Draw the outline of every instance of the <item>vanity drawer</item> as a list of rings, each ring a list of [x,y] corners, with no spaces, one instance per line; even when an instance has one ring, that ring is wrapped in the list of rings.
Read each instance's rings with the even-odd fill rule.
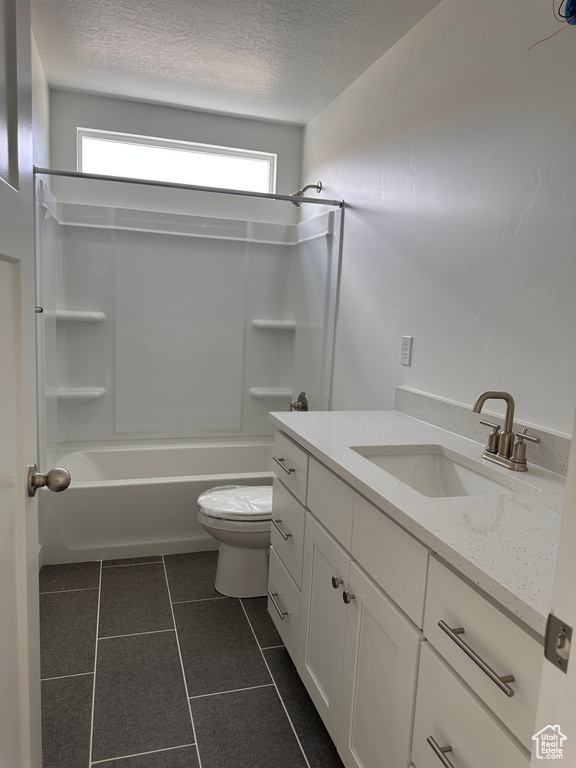
[[[443,762],[427,739],[432,738],[439,748],[451,746],[452,750],[444,753],[448,763],[456,768],[529,768],[528,754],[505,732],[491,714],[460,681],[428,644],[424,643],[421,648],[412,751],[413,763],[420,768],[441,768]]]
[[[424,630],[425,636],[475,692],[527,748],[531,749],[543,657],[543,646],[511,619],[440,562],[435,556],[430,561]],[[515,680],[507,684],[514,694],[510,696],[482,669],[458,643],[462,640],[498,677],[513,676]],[[457,632],[451,636],[438,625],[441,620],[449,629],[462,628],[465,632]]]
[[[301,587],[304,532],[305,518],[305,508],[284,487],[275,477],[273,485],[273,493],[271,541],[275,551],[298,586]]]
[[[274,461],[273,469],[278,477],[287,488],[304,504],[306,503],[307,482],[308,474],[308,454],[294,442],[281,432],[276,432],[273,457]]]
[[[281,562],[273,547],[270,547],[270,553],[268,611],[292,659],[296,662],[297,654],[300,616],[300,591]]]
[[[378,509],[362,497],[355,493],[354,502],[354,522],[352,536],[351,553],[361,566],[413,621],[418,627],[422,628],[428,557],[428,550],[409,534]]]
[[[333,473],[318,462],[310,457],[308,488],[308,508],[314,515],[327,529],[346,549],[350,550],[352,528],[353,506],[354,491]]]

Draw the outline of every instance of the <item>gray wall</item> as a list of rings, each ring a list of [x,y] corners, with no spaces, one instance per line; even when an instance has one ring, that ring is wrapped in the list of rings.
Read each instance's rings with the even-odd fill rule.
[[[536,0],[446,0],[305,127],[303,178],[322,179],[326,197],[347,199],[344,256],[335,359],[334,408],[393,408],[395,386],[401,385],[468,405],[485,389],[508,390],[516,397],[518,418],[563,433],[572,433],[576,385],[576,262],[575,245],[576,156],[573,151],[576,101],[566,82],[574,63],[575,27],[528,51],[532,44],[559,28],[549,4]],[[412,367],[400,366],[401,336],[414,336]]]
[[[302,128],[298,126],[199,112],[160,105],[51,89],[50,115],[51,168],[76,170],[77,127],[113,131],[277,153],[277,191],[282,194],[290,194],[300,188]],[[147,209],[186,212],[190,210],[190,193],[178,194],[163,191],[159,193],[141,188],[136,191],[132,185],[126,192],[116,187],[116,199],[110,200],[110,187],[100,189],[94,182],[71,186],[55,180],[53,187],[60,199],[94,203],[123,205]],[[255,205],[244,206],[241,197],[204,196],[204,204],[199,197],[194,209],[197,213],[243,219],[254,216]],[[296,209],[291,203],[265,202],[261,204],[257,220],[285,223],[296,223]]]

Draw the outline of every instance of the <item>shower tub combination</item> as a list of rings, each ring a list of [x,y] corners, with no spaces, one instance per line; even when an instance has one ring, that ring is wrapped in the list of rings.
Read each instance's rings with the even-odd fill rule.
[[[39,415],[38,466],[44,472],[59,465],[69,470],[73,481],[65,493],[39,492],[41,562],[65,563],[217,549],[219,543],[198,523],[197,497],[216,485],[272,485],[272,431],[268,411],[287,409],[298,391],[307,390],[313,410],[330,409],[332,359],[341,250],[342,201],[251,193],[225,191],[184,185],[97,176],[36,168],[37,260],[38,303],[44,310],[37,314]],[[298,215],[295,202],[305,211],[320,210],[320,215]]]
[[[41,559],[44,564],[135,557],[214,549],[219,545],[201,526],[197,519],[197,496],[210,488],[223,485],[271,485],[273,476],[271,468],[272,443],[266,440],[235,442],[201,442],[193,444],[147,445],[83,449],[61,455],[56,463],[70,471],[72,483],[65,493],[55,494],[42,489],[39,494],[42,550]]]

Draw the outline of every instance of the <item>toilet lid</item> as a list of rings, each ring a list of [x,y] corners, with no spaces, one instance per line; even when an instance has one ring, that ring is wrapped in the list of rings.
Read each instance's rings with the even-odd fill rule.
[[[198,498],[198,505],[201,512],[210,517],[235,520],[269,520],[271,516],[272,504],[272,486],[219,486],[202,493]]]

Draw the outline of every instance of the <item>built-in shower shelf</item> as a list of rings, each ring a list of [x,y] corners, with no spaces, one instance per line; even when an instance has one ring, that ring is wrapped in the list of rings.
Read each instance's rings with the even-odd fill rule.
[[[296,328],[296,322],[291,320],[284,320],[254,319],[252,322],[252,327],[258,329],[275,331],[286,332],[294,332]]]
[[[92,388],[79,387],[77,388],[59,388],[56,393],[57,400],[73,402],[79,402],[99,399],[103,397],[106,392],[106,388],[100,388],[96,387]]]
[[[99,311],[87,311],[65,310],[56,310],[54,314],[58,322],[70,323],[87,322],[93,323],[96,322],[102,322],[106,317],[104,313]]]
[[[291,400],[293,397],[293,392],[291,389],[283,388],[268,388],[257,387],[249,389],[249,394],[256,399],[271,400]]]

